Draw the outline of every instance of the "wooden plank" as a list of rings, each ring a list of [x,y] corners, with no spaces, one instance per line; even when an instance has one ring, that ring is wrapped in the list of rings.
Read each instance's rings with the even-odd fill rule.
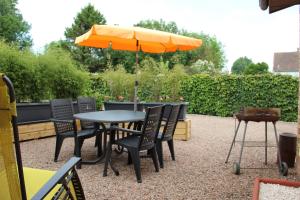
[[[19,132],[21,134],[29,132],[33,132],[37,131],[44,130],[54,129],[54,126],[52,122],[47,122],[43,123],[31,124],[26,125],[22,125],[18,126]]]
[[[35,139],[51,136],[55,135],[55,134],[54,130],[49,129],[51,130],[46,130],[31,132],[26,133],[22,134],[19,135],[20,141],[28,140],[31,139]]]
[[[20,142],[21,141],[33,139],[36,139],[50,136],[55,135],[55,132],[53,122],[46,122],[42,123],[30,124],[24,125],[20,125],[18,126]]]

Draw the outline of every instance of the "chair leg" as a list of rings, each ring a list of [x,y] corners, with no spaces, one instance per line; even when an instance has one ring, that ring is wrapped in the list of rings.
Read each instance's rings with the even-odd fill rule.
[[[157,157],[156,147],[153,147],[153,148],[149,150],[149,152],[151,156],[155,167],[155,171],[158,172],[159,172],[158,158]]]
[[[80,139],[79,142],[79,147],[80,153],[84,142],[84,139]]]
[[[75,139],[75,156],[77,157],[81,157],[81,148],[83,144],[83,140],[76,138]],[[77,165],[77,169],[81,169],[81,163],[80,161]]]
[[[158,158],[160,165],[161,168],[164,168],[163,159],[163,151],[162,142],[161,140],[157,140],[156,146],[156,150],[157,152]]]
[[[171,140],[167,141],[171,155],[173,161],[175,161],[175,156],[174,147],[174,143],[172,138]]]
[[[96,135],[95,142],[94,146],[97,147],[99,146],[99,141],[100,135]]]
[[[142,182],[141,176],[140,161],[139,153],[138,149],[131,149],[129,150],[132,157],[132,158],[134,165],[135,172],[136,174],[137,182],[140,183]]]
[[[57,136],[56,137],[56,144],[55,149],[54,162],[58,162],[57,161],[61,148],[64,138],[65,137]]]
[[[128,151],[128,164],[127,162],[128,165],[132,164],[132,159],[130,151]]]

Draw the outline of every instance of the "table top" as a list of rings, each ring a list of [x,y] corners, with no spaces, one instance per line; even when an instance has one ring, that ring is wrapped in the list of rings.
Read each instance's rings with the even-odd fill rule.
[[[74,115],[74,118],[81,120],[96,122],[110,123],[114,123],[133,122],[140,121],[144,119],[145,117],[145,112],[138,112],[123,110],[108,110],[106,111],[99,111],[93,112],[79,113]]]

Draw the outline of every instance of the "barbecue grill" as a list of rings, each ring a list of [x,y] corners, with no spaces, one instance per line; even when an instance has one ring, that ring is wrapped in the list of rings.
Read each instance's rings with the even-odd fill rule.
[[[286,163],[281,161],[281,156],[279,151],[279,147],[278,136],[276,126],[276,122],[280,119],[281,113],[279,108],[260,108],[246,107],[244,108],[234,115],[237,120],[238,120],[238,124],[235,130],[233,139],[226,159],[225,163],[227,163],[233,147],[236,141],[236,137],[241,123],[243,121],[245,122],[245,126],[243,136],[241,143],[241,147],[240,154],[238,162],[234,162],[233,168],[234,172],[234,174],[239,175],[240,173],[240,166],[244,145],[245,147],[245,137],[247,129],[248,122],[252,121],[253,122],[265,122],[265,146],[264,144],[265,150],[265,164],[267,164],[267,149],[268,145],[267,134],[267,123],[270,122],[273,124],[275,136],[278,155],[278,168],[281,175],[286,176],[288,173],[288,167]],[[257,147],[259,146],[255,145],[251,147]]]

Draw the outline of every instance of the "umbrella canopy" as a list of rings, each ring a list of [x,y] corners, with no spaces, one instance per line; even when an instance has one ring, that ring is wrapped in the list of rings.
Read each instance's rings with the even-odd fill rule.
[[[178,50],[185,51],[194,49],[200,47],[202,43],[202,40],[188,37],[166,32],[160,31],[137,27],[125,27],[105,25],[93,25],[91,29],[86,33],[76,38],[75,43],[81,46],[86,46],[100,48],[106,48],[110,47],[115,50],[140,51],[151,53],[155,53],[174,52]]]

